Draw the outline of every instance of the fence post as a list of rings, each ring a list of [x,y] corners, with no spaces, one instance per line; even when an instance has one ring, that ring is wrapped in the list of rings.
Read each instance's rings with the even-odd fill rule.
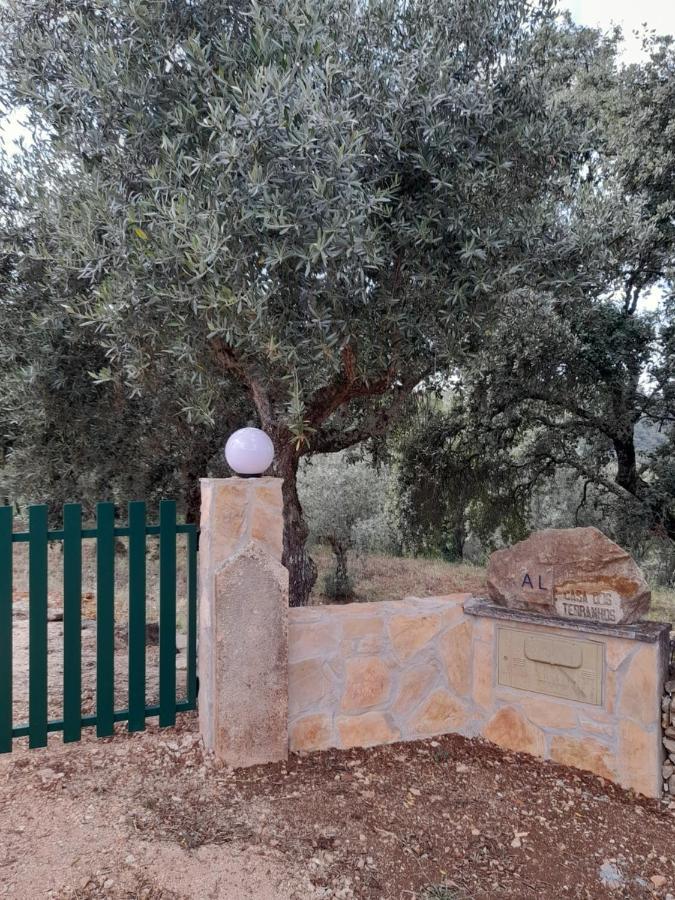
[[[213,750],[218,760],[230,766],[244,766],[286,759],[288,751],[288,572],[281,564],[283,522],[280,478],[201,479],[202,503],[199,566],[199,709],[200,729],[207,749]]]

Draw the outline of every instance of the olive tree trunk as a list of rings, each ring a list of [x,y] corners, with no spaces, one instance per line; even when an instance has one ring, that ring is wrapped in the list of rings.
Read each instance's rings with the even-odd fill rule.
[[[277,473],[283,480],[282,494],[284,522],[282,562],[289,572],[289,606],[305,606],[309,604],[310,596],[317,577],[317,567],[305,548],[309,531],[305,521],[297,489],[298,456],[290,448],[284,447],[277,456],[276,467]]]
[[[338,603],[345,603],[350,602],[353,598],[352,589],[352,585],[348,569],[348,550],[344,545],[337,541],[331,541],[331,547],[335,556],[335,560],[334,591],[333,600]]]

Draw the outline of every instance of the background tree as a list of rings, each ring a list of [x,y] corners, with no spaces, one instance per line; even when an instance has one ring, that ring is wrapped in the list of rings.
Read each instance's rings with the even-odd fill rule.
[[[508,448],[488,453],[484,442],[474,441],[475,433],[468,428],[459,407],[449,408],[449,404],[421,398],[412,418],[394,434],[390,443],[394,447],[399,524],[405,549],[416,553],[439,553],[451,560],[462,560],[467,537],[472,534],[487,546],[498,530],[502,540],[519,540],[527,534],[529,486],[519,481],[518,472]]]
[[[631,504],[635,512],[644,500],[644,514],[653,521],[664,521],[657,505],[633,483],[638,476],[633,432],[648,402],[648,391],[643,395],[633,388],[633,373],[644,373],[655,351],[653,327],[649,317],[627,317],[610,302],[557,304],[527,294],[504,315],[483,347],[475,368],[466,372],[462,389],[471,424],[472,438],[490,456],[510,450],[511,463],[532,488],[559,470],[572,470],[584,484],[600,487],[625,503],[624,517],[628,520]],[[489,352],[499,346],[498,359]]]
[[[325,594],[337,602],[346,602],[354,598],[354,586],[350,571],[349,556],[355,551],[363,549],[374,521],[380,522],[384,513],[386,500],[386,480],[381,473],[378,477],[369,461],[357,458],[349,459],[344,452],[327,455],[318,455],[302,468],[299,477],[299,493],[310,527],[310,539],[315,542],[328,545],[335,557],[335,570],[323,586]]]
[[[100,381],[111,376],[130,393],[153,391],[168,366],[181,413],[196,422],[217,418],[210,386],[233,377],[247,389],[262,426],[275,442],[277,473],[284,478],[284,563],[290,569],[291,602],[306,603],[316,574],[304,546],[307,531],[295,485],[299,460],[305,453],[338,451],[388,430],[414,387],[434,371],[449,368],[473,327],[526,280],[546,287],[567,259],[558,248],[563,222],[560,209],[571,168],[581,164],[583,117],[571,118],[558,99],[595,51],[594,43],[556,14],[548,1],[534,8],[527,0],[422,0],[363,3],[350,0],[293,0],[136,3],[132,0],[9,0],[1,10],[0,97],[7,105],[26,105],[45,161],[36,190],[49,227],[40,234],[30,255],[44,263],[40,276],[47,315],[84,330],[106,355]]]
[[[570,185],[568,208],[571,247],[578,247],[578,270],[583,275],[571,284],[561,281],[554,292],[522,291],[486,329],[481,349],[465,369],[462,387],[465,408],[472,412],[474,440],[494,454],[515,446],[514,465],[528,473],[531,485],[559,470],[575,472],[582,485],[579,509],[591,495],[621,510],[616,524],[623,542],[634,543],[645,530],[675,538],[675,497],[670,473],[672,423],[675,415],[672,296],[675,253],[675,168],[671,111],[675,96],[675,50],[670,40],[652,38],[648,43],[651,54],[645,64],[618,68],[611,54],[598,54],[564,99],[572,115],[598,122],[588,135],[587,166]],[[637,438],[640,428],[662,438],[640,456]]]

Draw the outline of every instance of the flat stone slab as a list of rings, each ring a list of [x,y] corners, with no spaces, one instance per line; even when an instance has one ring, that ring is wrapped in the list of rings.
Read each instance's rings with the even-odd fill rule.
[[[651,593],[640,569],[630,555],[595,527],[565,529],[549,529],[537,532],[511,547],[497,551],[490,556],[487,574],[488,595],[493,602],[510,609],[517,609],[560,618],[615,625],[636,623],[648,611],[651,601]]]
[[[486,617],[506,621],[561,628],[571,632],[602,635],[649,643],[657,643],[668,636],[672,627],[670,623],[643,621],[634,624],[608,625],[601,623],[568,619],[554,616],[547,616],[522,610],[509,609],[498,605],[485,598],[472,598],[464,603],[464,612],[469,615]]]
[[[263,546],[251,543],[225,562],[215,574],[214,644],[215,648],[215,749],[216,758],[234,767],[254,765],[286,759],[288,752],[288,572],[280,563],[270,557]]]

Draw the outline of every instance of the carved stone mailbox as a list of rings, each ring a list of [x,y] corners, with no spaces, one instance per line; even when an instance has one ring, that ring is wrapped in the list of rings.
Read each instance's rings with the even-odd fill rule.
[[[594,527],[544,530],[515,545],[491,554],[487,575],[489,600],[477,598],[464,604],[465,613],[478,618],[474,648],[474,678],[476,697],[489,716],[480,732],[496,743],[584,769],[653,797],[661,793],[661,697],[667,665],[669,624],[640,621],[650,608],[651,594],[641,571],[629,554]]]
[[[545,694],[551,696],[599,706],[602,702],[604,666],[603,644],[597,641],[576,639],[518,629],[500,628],[498,632],[498,684]]]

